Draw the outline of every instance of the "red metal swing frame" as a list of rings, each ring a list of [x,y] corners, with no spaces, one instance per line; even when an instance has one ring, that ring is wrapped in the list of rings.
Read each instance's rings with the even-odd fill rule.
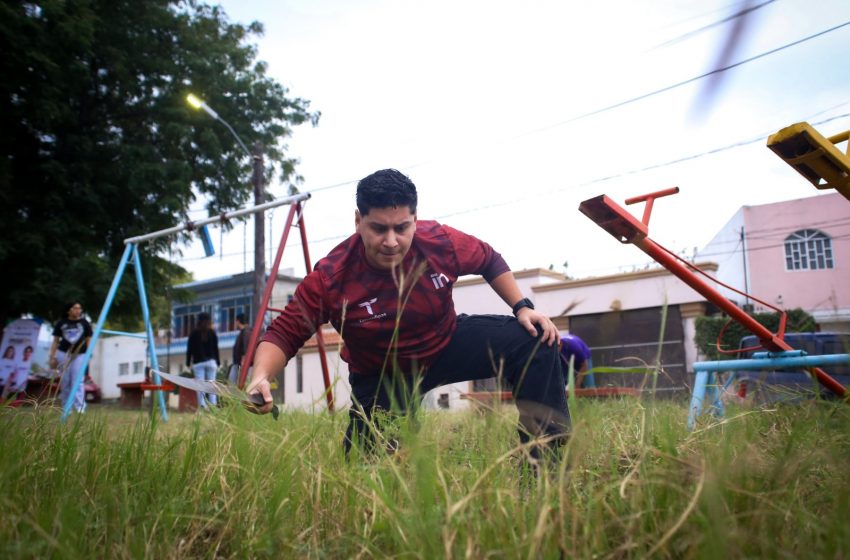
[[[266,311],[280,312],[284,310],[268,307],[291,227],[299,228],[306,273],[308,274],[313,270],[309,254],[303,208],[300,201],[291,205],[278,247],[277,253],[264,290],[260,307],[257,311],[251,330],[248,347],[239,373],[238,386],[241,390],[244,387],[248,371],[253,364],[256,348],[258,343]],[[320,325],[315,334],[319,353],[328,408],[330,412],[334,412],[334,402],[323,335]]]

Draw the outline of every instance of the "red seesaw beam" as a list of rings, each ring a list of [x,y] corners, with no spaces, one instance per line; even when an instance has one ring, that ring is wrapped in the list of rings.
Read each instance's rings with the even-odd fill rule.
[[[724,311],[758,338],[762,346],[769,351],[784,351],[794,349],[783,340],[775,335],[685,266],[680,260],[648,237],[648,229],[649,215],[655,198],[675,194],[680,190],[676,187],[628,199],[626,203],[646,202],[643,222],[639,222],[628,212],[606,195],[601,195],[584,201],[579,205],[579,210],[622,243],[634,244],[666,269]],[[842,385],[820,368],[812,368],[813,373],[821,384],[850,403],[850,392]]]

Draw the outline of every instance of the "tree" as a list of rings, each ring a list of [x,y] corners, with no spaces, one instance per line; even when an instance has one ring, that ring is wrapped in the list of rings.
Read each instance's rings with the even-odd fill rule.
[[[248,145],[260,140],[267,148],[268,173],[293,186],[302,180],[295,172],[297,160],[287,156],[284,140],[292,134],[292,127],[309,121],[316,127],[320,114],[309,110],[309,100],[288,97],[288,90],[266,74],[266,65],[256,60],[256,47],[248,41],[263,32],[259,22],[246,26],[230,23],[222,9],[190,0],[49,0],[29,2],[0,3],[0,202],[0,319],[28,312],[55,320],[64,302],[77,298],[93,309],[103,301],[128,237],[165,228],[187,219],[189,206],[198,196],[206,199],[210,216],[245,205],[251,192],[249,160],[227,130],[185,104],[186,93],[196,92],[214,107]],[[163,238],[140,247],[148,293],[161,296],[171,281],[186,271],[160,256],[172,240]],[[131,276],[123,281],[110,316],[124,322],[140,317],[135,282]]]

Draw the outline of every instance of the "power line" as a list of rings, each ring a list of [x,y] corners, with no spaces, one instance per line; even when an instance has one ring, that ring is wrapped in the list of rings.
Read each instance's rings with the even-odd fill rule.
[[[598,109],[581,114],[574,117],[516,135],[507,139],[512,140],[549,130],[640,101],[659,94],[664,93],[699,80],[737,67],[800,44],[850,25],[850,20],[838,25],[735,63],[722,67],[665,87]],[[648,170],[714,153],[735,147],[755,142],[762,138],[759,137],[700,154],[645,168],[637,171]],[[357,183],[360,179],[352,179],[308,190],[307,192],[315,193],[351,185]],[[401,168],[405,170],[421,166],[421,162]],[[820,124],[848,115],[844,114],[815,124]],[[188,212],[199,212],[205,210],[205,208],[191,209]],[[752,9],[756,9],[774,0],[770,0]],[[610,176],[610,178],[618,177],[624,174]],[[625,174],[636,173],[632,171]]]
[[[746,238],[749,240],[765,240],[776,239],[778,234],[789,231],[787,227],[777,227],[773,228],[768,228],[746,231]],[[836,218],[838,219],[825,220],[817,222],[811,222],[805,226],[811,228],[822,228],[829,227],[833,228],[850,225],[850,218]],[[726,245],[734,243],[740,243],[740,239],[738,237],[725,241],[718,241],[713,245]]]
[[[663,267],[655,261],[650,260],[648,261],[610,266],[593,269],[585,269],[586,271],[595,272],[602,271],[636,269],[644,267],[662,269]],[[712,257],[733,257],[737,251],[738,247],[733,250],[712,252],[710,253],[697,253],[695,258],[702,260]],[[753,248],[748,248],[747,253],[774,249],[784,247],[784,242],[779,244],[775,244]],[[836,236],[830,238],[831,241],[842,241],[840,242],[850,241],[850,234],[845,234]],[[688,262],[695,262],[693,259]]]
[[[850,20],[838,25],[735,63],[719,68],[671,85],[598,109],[587,112],[568,119],[539,128],[527,131],[508,138],[506,140],[514,140],[549,130],[640,101],[659,94],[664,93],[707,77],[726,71],[811,40],[850,25]],[[642,169],[647,170],[692,159],[731,148],[756,142],[763,137],[759,137],[710,151]],[[359,179],[354,179],[307,190],[307,192],[314,193],[333,189],[358,183]],[[428,162],[419,162],[400,168],[402,170],[407,170],[422,166]],[[822,124],[848,115],[844,114],[815,124]],[[603,180],[637,172],[634,171],[612,176]]]
[[[724,67],[716,69],[674,84],[598,109],[581,114],[566,120],[520,134],[510,138],[512,140],[545,131],[609,111],[677,88],[707,77],[723,72],[800,44],[850,25],[850,20],[841,24]],[[763,140],[764,134],[757,137],[677,159],[591,180],[580,184],[557,188],[547,193],[543,193],[535,196],[545,196],[575,187],[585,187],[621,177],[661,168],[751,144]],[[511,200],[481,206],[436,216],[437,220],[520,202],[532,197],[520,197]],[[307,192],[314,193],[329,190],[357,183],[360,179],[354,179],[312,189]],[[347,238],[351,234],[342,234],[319,239],[311,243],[316,243]],[[817,125],[850,116],[850,112],[813,123]],[[421,165],[421,163],[401,168],[408,169]],[[181,259],[189,261],[204,257]],[[223,256],[231,256],[238,253],[231,253]],[[297,246],[296,242],[287,246]],[[190,212],[202,211],[198,209]]]
[[[754,247],[748,247],[746,252],[750,253],[758,251],[774,249],[785,246],[785,241],[779,243]],[[737,253],[737,246],[734,250],[728,251],[720,251],[705,253],[697,253],[697,256],[700,258],[729,255]],[[830,241],[839,241],[850,240],[850,233],[846,234],[838,235],[830,237]]]
[[[715,154],[732,149],[763,141],[766,135],[763,134],[753,138],[668,161],[589,180],[582,183],[556,187],[540,194],[515,197],[511,199],[459,210],[435,216],[434,219],[442,219],[505,206],[522,202],[535,197],[543,197],[577,188],[583,188],[611,180],[665,167]],[[351,233],[344,233],[314,240],[310,244],[344,239],[348,237]],[[846,113],[811,123],[814,127],[841,118],[850,117],[850,113]],[[295,241],[286,247],[299,246]],[[340,183],[339,185],[350,183]]]
[[[739,0],[725,5],[685,17],[673,22],[661,25],[656,27],[655,30],[665,29],[677,26],[691,21],[703,19],[708,16],[722,12],[727,12],[731,9],[738,9],[739,6],[748,4],[749,0]]]
[[[640,101],[659,94],[664,93],[699,80],[737,67],[800,44],[850,25],[850,20],[836,26],[770,50],[757,55],[729,65],[721,67],[674,84],[598,109],[581,114],[572,118],[521,134],[513,138],[517,138],[541,132],[574,122]]]
[[[586,187],[618,178],[661,168],[715,154],[764,140],[765,133],[756,137],[676,159],[590,180],[583,183],[558,187],[538,195],[522,196],[513,199],[456,211],[435,216],[436,220],[500,207],[521,202],[535,196],[540,197],[558,193],[569,189]],[[348,232],[317,239],[311,240],[310,245],[314,244],[345,239],[352,234]],[[811,123],[815,127],[840,118],[850,117],[850,112]],[[358,182],[356,180],[322,187],[308,192],[316,192]],[[813,226],[836,225],[846,225],[842,222],[833,223],[831,220],[809,224]],[[748,239],[758,239],[757,234],[771,230],[759,230],[748,233]],[[188,257],[180,260],[191,261],[201,260],[206,257]],[[300,242],[292,241],[286,248],[299,246]],[[242,253],[223,253],[222,257],[239,255]],[[843,103],[836,106],[847,104]]]
[[[600,183],[623,177],[669,166],[743,146],[764,140],[763,135],[756,138],[739,142],[669,161],[590,180],[582,183],[553,188],[546,192],[534,195],[520,196],[512,199],[461,210],[437,216],[440,219],[513,204],[535,197],[543,197],[576,188],[583,188]],[[811,124],[818,125],[840,118],[849,117],[850,113],[840,115]]]
[[[658,48],[674,44],[680,42],[705,31],[733,20],[739,17],[742,17],[775,1],[776,0],[767,0],[762,3],[754,6],[747,6],[733,14],[722,19],[711,23],[697,29],[688,32],[666,41],[653,48]]]

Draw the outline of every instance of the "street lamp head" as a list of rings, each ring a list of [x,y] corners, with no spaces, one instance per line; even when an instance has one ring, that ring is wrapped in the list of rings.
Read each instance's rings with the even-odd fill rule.
[[[192,93],[190,93],[185,97],[189,105],[197,109],[202,109],[213,118],[220,121],[219,115],[213,110],[203,101]]]
[[[197,109],[201,109],[204,103],[196,96],[192,93],[189,93],[186,98],[187,102],[193,107]]]
[[[190,92],[186,97],[187,102],[193,107],[197,109],[202,109],[214,119],[225,125],[234,137],[240,147],[249,157],[253,155],[232,127],[202,100]]]

